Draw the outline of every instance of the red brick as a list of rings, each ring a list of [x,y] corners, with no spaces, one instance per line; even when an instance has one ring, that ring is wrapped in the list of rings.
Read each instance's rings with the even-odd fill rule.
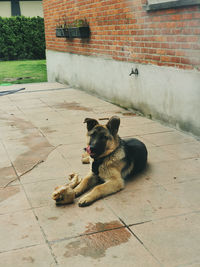
[[[147,0],[109,0],[105,1],[89,0],[81,0],[77,1],[71,0],[43,0],[46,38],[46,47],[49,49],[79,54],[102,56],[116,59],[122,61],[133,61],[145,64],[152,64],[170,66],[186,69],[195,68],[199,70],[198,53],[200,49],[200,11],[197,6],[174,9],[161,10],[149,13],[145,11],[144,6]],[[55,28],[58,21],[62,16],[67,16],[69,23],[76,19],[87,18],[90,24],[91,32],[91,39],[84,42],[78,39],[70,40],[55,37]],[[129,56],[131,50],[133,54]]]

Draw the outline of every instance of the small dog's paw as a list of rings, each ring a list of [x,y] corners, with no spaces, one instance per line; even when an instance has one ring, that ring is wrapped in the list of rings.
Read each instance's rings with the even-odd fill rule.
[[[82,197],[81,198],[78,203],[78,204],[80,207],[84,207],[89,205],[93,202],[90,196],[88,195],[86,195]]]

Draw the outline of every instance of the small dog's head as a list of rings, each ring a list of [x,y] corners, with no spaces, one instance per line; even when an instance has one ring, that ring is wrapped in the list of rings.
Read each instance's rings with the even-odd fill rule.
[[[118,135],[117,135],[120,123],[120,118],[116,116],[112,116],[114,117],[111,117],[106,125],[101,125],[97,120],[89,118],[86,118],[84,122],[87,124],[87,145],[86,150],[91,157],[95,159],[103,157],[111,153],[117,147],[119,142],[119,138]]]

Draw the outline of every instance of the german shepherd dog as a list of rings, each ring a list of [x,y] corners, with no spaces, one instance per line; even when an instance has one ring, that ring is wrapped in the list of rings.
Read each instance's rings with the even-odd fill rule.
[[[145,145],[140,141],[134,138],[128,139],[121,139],[118,134],[118,131],[120,123],[120,118],[116,116],[111,117],[106,125],[100,125],[96,119],[86,118],[84,122],[87,124],[87,145],[86,150],[92,159],[93,159],[91,171],[86,177],[82,179],[81,183],[74,189],[76,196],[79,196],[87,190],[93,188],[90,192],[81,197],[79,201],[79,206],[87,206],[98,199],[114,193],[124,188],[124,180],[136,173],[143,170],[145,168],[147,161],[147,150]]]

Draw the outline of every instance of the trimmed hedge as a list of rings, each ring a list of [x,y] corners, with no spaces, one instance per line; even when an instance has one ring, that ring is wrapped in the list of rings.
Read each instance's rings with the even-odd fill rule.
[[[44,23],[44,19],[40,17],[33,17],[15,16],[17,17],[4,18],[0,17],[0,60],[7,60],[30,59],[45,59],[45,42]]]

